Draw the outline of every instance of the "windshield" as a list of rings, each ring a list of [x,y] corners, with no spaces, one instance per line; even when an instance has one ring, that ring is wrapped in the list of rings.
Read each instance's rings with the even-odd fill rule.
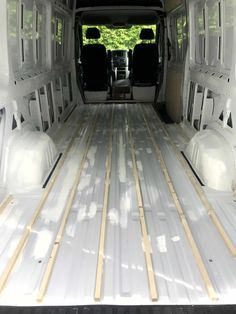
[[[156,25],[137,25],[127,29],[112,29],[105,26],[96,26],[99,30],[101,35],[101,39],[97,40],[86,39],[86,34],[87,28],[91,27],[89,26],[83,26],[83,44],[89,44],[98,43],[103,44],[106,48],[108,50],[115,50],[120,49],[125,50],[134,49],[135,45],[140,43],[141,42],[140,37],[140,33],[143,28],[149,28],[153,29],[155,37],[154,42],[156,38]]]

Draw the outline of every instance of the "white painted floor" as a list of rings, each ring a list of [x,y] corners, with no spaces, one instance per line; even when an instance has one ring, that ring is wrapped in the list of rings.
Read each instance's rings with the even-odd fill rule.
[[[65,125],[61,126],[54,138],[59,152],[64,152],[78,124],[83,126],[44,207],[31,232],[29,239],[20,255],[7,283],[0,296],[0,305],[39,305],[37,300],[38,289],[47,264],[76,171],[80,165],[88,136],[94,121],[95,115],[98,111],[98,120],[84,167],[74,203],[72,207],[45,298],[41,305],[73,305],[98,304],[94,300],[94,292],[104,187],[105,180],[107,147],[109,138],[112,107],[114,106],[114,130],[112,156],[112,166],[109,197],[103,278],[101,304],[137,305],[158,304],[206,304],[235,303],[236,287],[236,263],[207,213],[177,158],[168,138],[161,128],[161,122],[150,105],[126,104],[119,105],[84,105],[76,109]],[[24,227],[29,221],[42,195],[41,189],[33,194],[14,195],[14,200],[0,216],[0,274],[2,274],[20,239]],[[218,297],[218,301],[211,301],[208,297],[203,280],[198,268],[158,161],[141,112],[141,105],[147,117],[150,127],[161,150],[170,175],[207,271]],[[150,298],[140,224],[132,166],[130,143],[128,137],[127,111],[132,130],[144,204],[145,216],[152,249],[152,255],[159,300],[153,303]],[[229,236],[236,246],[236,206],[230,194],[216,192],[203,188]],[[173,125],[167,127],[178,147],[183,148],[187,142],[182,130]]]

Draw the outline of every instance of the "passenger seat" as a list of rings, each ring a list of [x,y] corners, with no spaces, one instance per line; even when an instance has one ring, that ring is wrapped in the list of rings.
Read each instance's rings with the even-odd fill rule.
[[[134,49],[133,56],[133,66],[132,77],[133,85],[141,86],[146,85],[144,86],[148,86],[156,84],[157,75],[158,59],[158,51],[156,43],[142,43],[136,45]],[[154,40],[154,33],[152,29],[142,29],[140,36],[140,40]]]
[[[158,60],[158,47],[156,43],[150,43],[142,42],[144,43],[138,44],[134,47],[132,64],[133,64],[131,79],[132,79],[133,92],[133,96],[135,100],[146,101],[153,101],[155,96],[156,86],[157,82]],[[154,33],[152,29],[142,29],[140,36],[140,40],[150,40],[150,41],[154,39]]]
[[[97,43],[98,44],[88,44],[83,46],[81,60],[82,61],[83,75],[84,90],[89,91],[107,91],[108,85],[108,66],[106,50],[105,46]],[[97,28],[88,28],[86,34],[86,39],[100,39],[100,33]]]

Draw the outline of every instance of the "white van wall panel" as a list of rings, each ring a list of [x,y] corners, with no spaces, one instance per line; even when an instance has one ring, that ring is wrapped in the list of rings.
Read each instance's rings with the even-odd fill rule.
[[[52,92],[46,93],[39,98],[38,91],[46,86],[50,86],[56,80],[60,81],[62,77],[69,74],[75,79],[75,74],[73,69],[74,65],[72,60],[74,52],[73,48],[73,36],[68,40],[68,34],[72,34],[72,11],[68,9],[63,5],[47,0],[2,0],[0,14],[1,21],[0,36],[1,34],[0,49],[0,101],[6,109],[5,137],[3,145],[1,145],[2,155],[0,174],[0,183],[3,187],[6,183],[6,178],[9,173],[10,169],[7,164],[7,144],[10,150],[8,141],[14,131],[24,132],[27,128],[34,132],[36,137],[40,137],[40,133],[34,130],[43,130],[43,123],[47,133],[51,134],[58,124],[58,116],[59,106],[63,107],[62,102],[62,87],[61,90],[60,105],[57,99],[54,88],[52,88]],[[68,50],[68,55],[67,59],[59,59],[56,65],[51,49],[52,37],[51,26],[52,12],[52,8],[62,16],[66,22],[65,42]],[[73,98],[67,95],[68,105],[60,114],[60,121],[63,121],[77,101],[76,93],[78,93],[77,86],[73,84]],[[14,114],[17,124],[16,128],[12,131],[13,115]],[[21,53],[22,39],[24,43],[24,61]],[[21,3],[23,6],[23,23],[21,23]],[[51,107],[49,115],[49,106],[51,103]],[[33,93],[37,96],[32,97]],[[40,174],[44,173],[43,169]]]
[[[190,40],[190,54],[188,72],[186,76],[183,99],[188,99],[190,93],[187,87],[192,82],[202,87],[204,94],[199,93],[195,93],[193,104],[191,119],[188,119],[187,101],[185,102],[184,115],[184,123],[196,134],[187,148],[188,155],[189,159],[197,173],[205,184],[215,189],[229,191],[234,190],[234,185],[235,177],[231,176],[236,173],[236,153],[235,149],[236,145],[236,90],[235,85],[236,79],[235,66],[236,56],[235,52],[236,42],[236,34],[235,30],[236,20],[236,0],[189,0],[190,32],[189,36]],[[219,134],[223,135],[218,142]],[[211,140],[207,137],[211,134]],[[225,155],[222,150],[227,151]],[[192,154],[196,151],[196,155]]]
[[[20,38],[19,37],[19,26],[18,28],[19,22],[19,1],[13,0],[8,0],[8,10],[7,8],[8,14],[8,37],[9,51],[13,72],[18,72],[20,69],[20,63],[21,55],[19,47]]]
[[[8,32],[9,52],[13,71],[17,77],[19,77],[26,73],[30,73],[44,69],[46,66],[46,49],[45,42],[46,38],[45,21],[45,6],[39,1],[24,0],[20,1],[12,0],[8,0]]]
[[[191,34],[190,38],[195,38],[191,42],[194,47],[191,47],[192,54],[191,59],[195,60],[195,64],[206,65],[218,71],[231,70],[232,58],[234,47],[234,42],[233,40],[235,32],[235,22],[236,2],[232,0],[201,0],[197,1],[190,0],[191,15],[195,20],[195,22],[190,24],[191,26]]]
[[[183,113],[182,101],[183,101],[182,95],[183,75],[183,69],[185,61],[185,57],[187,52],[187,16],[186,16],[184,7],[183,5],[178,8],[169,14],[167,20],[169,32],[169,36],[171,43],[171,57],[166,74],[165,101],[166,110],[168,114],[172,121],[178,123],[181,121]]]
[[[195,27],[196,37],[195,35],[196,41],[196,46],[195,53],[196,63],[200,64],[204,64],[205,62],[205,52],[204,54],[205,46],[205,22],[203,13],[205,9],[204,3],[202,2],[195,4],[195,14],[196,18],[195,23]]]
[[[52,46],[52,52],[54,65],[56,68],[61,65],[62,62],[70,64],[71,60],[71,42],[72,34],[71,32],[72,26],[70,18],[69,19],[67,15],[63,15],[60,10],[60,13],[58,10],[54,10],[53,12],[51,24],[52,40],[51,44]]]
[[[183,4],[183,0],[166,0],[164,1],[165,3],[165,9],[168,13],[169,12],[173,10],[179,6]]]
[[[199,92],[197,91],[195,95],[194,104],[192,112],[192,119],[191,123],[192,127],[194,125],[194,121],[199,120],[200,120],[201,113],[201,109],[204,95],[203,92],[204,91]]]
[[[7,4],[6,0],[1,0],[0,13],[0,19],[1,23],[0,32],[0,86],[3,85],[7,85],[9,81],[9,57],[8,53],[7,36],[7,31],[6,33],[7,25],[7,12],[6,14],[7,8]],[[0,89],[0,93],[1,95],[1,91]]]
[[[35,4],[35,15],[37,14],[37,16],[35,16],[35,31],[36,31],[35,38],[35,64],[36,64],[41,67],[46,67],[46,45],[45,41],[46,37],[46,7],[41,4],[37,2]]]
[[[1,172],[2,164],[2,159],[3,151],[2,147],[3,148],[5,131],[6,117],[6,111],[2,104],[0,104],[0,170]]]
[[[207,50],[208,54],[207,58],[208,60],[208,64],[211,66],[216,66],[219,61],[219,40],[220,36],[219,17],[219,1],[212,0],[207,2],[207,20],[208,32],[209,36],[208,37]]]
[[[200,130],[205,129],[205,126],[209,125],[209,124],[211,121],[212,115],[214,111],[214,99],[210,98],[209,100],[205,94],[205,99],[202,108],[200,126]]]
[[[232,65],[232,60],[234,48],[234,40],[231,39],[235,38],[235,25],[236,5],[236,1],[234,0],[228,0],[224,1],[224,13],[225,11],[224,20],[224,57],[223,59],[224,63],[224,67],[229,70],[231,69]]]
[[[43,131],[42,122],[41,114],[40,109],[38,103],[35,98],[35,100],[29,100],[29,110],[33,120],[34,124],[38,130]]]
[[[34,8],[32,0],[24,0],[21,5],[25,8],[24,9],[23,13],[20,12],[21,15],[23,15],[23,21],[19,23],[21,24],[23,22],[23,28],[22,28],[20,32],[21,38],[19,39],[23,40],[24,44],[24,53],[23,51],[24,57],[21,61],[22,69],[25,72],[30,71],[34,66],[33,44],[33,8]]]
[[[65,33],[66,37],[65,38],[64,49],[65,55],[65,59],[67,62],[71,62],[73,57],[72,43],[72,39],[74,36],[73,31],[73,27],[72,20],[67,18],[66,21],[65,29]]]

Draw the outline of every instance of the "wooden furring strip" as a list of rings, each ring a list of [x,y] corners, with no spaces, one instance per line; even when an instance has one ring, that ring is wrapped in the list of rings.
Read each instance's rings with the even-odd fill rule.
[[[100,232],[99,246],[98,251],[98,257],[96,275],[95,287],[94,296],[95,301],[100,301],[101,297],[102,283],[103,272],[104,260],[105,252],[104,254],[105,249],[106,227],[107,211],[109,199],[110,181],[111,172],[112,156],[112,152],[113,140],[114,130],[113,126],[114,122],[114,106],[113,104],[111,122],[110,126],[110,130],[109,141],[107,146],[106,167],[106,173],[104,190],[103,203],[101,223]]]
[[[161,151],[157,143],[149,126],[142,107],[141,106],[142,115],[147,129],[151,139],[156,152],[157,158],[160,164],[163,173],[165,178],[171,195],[178,212],[180,220],[190,245],[196,262],[203,280],[209,297],[212,300],[217,300],[217,295],[209,276],[206,269],[202,258],[199,250],[193,236],[189,225],[183,209],[181,205],[176,192],[170,176]]]
[[[193,173],[189,165],[180,152],[176,147],[171,139],[169,134],[163,125],[161,125],[161,127],[164,132],[169,139],[170,143],[174,150],[176,154],[179,161],[184,169],[196,192],[212,221],[220,234],[228,249],[234,258],[235,256],[236,258],[236,247],[235,245],[227,233],[225,229],[219,219],[213,207],[205,195],[199,182],[193,174]]]
[[[152,250],[150,241],[145,217],[145,213],[142,193],[140,181],[136,158],[134,141],[133,139],[132,132],[129,120],[129,116],[127,107],[126,106],[127,114],[127,119],[129,139],[131,149],[132,161],[133,170],[133,174],[135,181],[137,203],[139,210],[139,215],[141,228],[142,236],[146,265],[148,280],[150,295],[151,299],[153,302],[158,300],[158,295],[154,270],[153,266],[152,255]]]
[[[5,209],[10,203],[13,199],[13,196],[11,195],[7,195],[9,196],[5,197],[3,201],[1,202],[0,207],[0,214],[2,214]]]
[[[79,134],[83,127],[83,124],[79,125],[70,142],[67,148],[59,162],[45,190],[44,191],[42,196],[34,212],[32,217],[29,222],[24,229],[21,237],[16,247],[14,252],[10,258],[3,272],[0,277],[0,293],[2,292],[12,271],[12,270],[16,263],[31,233],[33,226],[40,214],[42,209],[45,204],[54,185],[58,177],[67,157],[73,146],[77,135]]]
[[[59,228],[55,240],[44,274],[40,284],[37,300],[38,302],[42,302],[46,293],[52,273],[53,269],[59,250],[61,242],[65,229],[68,218],[77,192],[78,186],[80,182],[81,177],[89,150],[97,123],[98,117],[98,111],[95,120],[92,124],[91,130],[86,142],[86,147],[83,154],[82,160],[76,174],[73,184],[72,189],[71,189],[67,199],[66,204]]]
[[[191,182],[194,188],[204,207],[206,208],[207,212],[222,238],[233,257],[236,257],[236,247],[235,245],[227,233],[225,229],[219,219],[213,207],[207,198],[199,182],[194,175],[189,165],[176,146],[173,142],[170,136],[170,135],[162,123],[160,125],[163,131],[168,138],[170,143],[172,147],[175,152],[178,159],[184,169],[186,174]]]

